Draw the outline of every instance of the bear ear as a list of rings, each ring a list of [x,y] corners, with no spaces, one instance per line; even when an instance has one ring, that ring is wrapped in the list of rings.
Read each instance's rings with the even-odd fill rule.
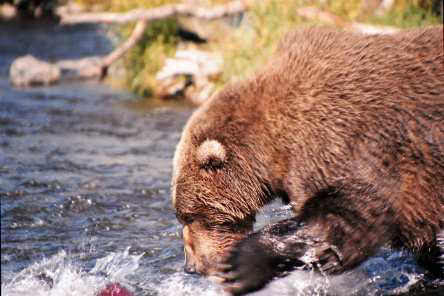
[[[216,169],[221,168],[226,160],[226,151],[223,145],[219,141],[215,140],[210,140],[208,139],[201,143],[197,150],[197,160],[201,168],[208,169]]]

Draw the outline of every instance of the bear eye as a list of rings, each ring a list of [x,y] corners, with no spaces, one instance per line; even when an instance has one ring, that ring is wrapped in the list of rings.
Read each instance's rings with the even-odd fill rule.
[[[177,219],[180,223],[184,225],[191,224],[194,220],[191,215],[179,214],[181,213],[176,212],[175,215]]]
[[[221,169],[223,166],[223,161],[220,160],[220,159],[212,157],[211,157],[207,159],[206,162],[201,164],[201,168],[206,169],[204,170],[209,170],[213,169],[213,170],[217,169]]]

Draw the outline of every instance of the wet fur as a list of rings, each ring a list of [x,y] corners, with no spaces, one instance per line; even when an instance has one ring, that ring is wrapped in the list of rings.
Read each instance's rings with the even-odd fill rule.
[[[311,265],[328,273],[341,272],[355,266],[376,252],[380,246],[387,244],[419,254],[436,247],[442,251],[442,235],[437,235],[444,228],[444,67],[442,27],[409,31],[394,35],[365,36],[326,29],[297,30],[284,38],[268,65],[252,79],[229,86],[197,111],[189,121],[182,137],[180,155],[175,157],[176,161],[173,188],[176,210],[179,216],[202,220],[213,228],[219,225],[235,228],[236,223],[252,220],[259,209],[275,197],[280,197],[294,207],[295,218],[276,223],[248,236],[237,244],[224,264],[219,275],[233,294],[240,294],[260,288],[272,279],[295,267]],[[216,139],[227,150],[223,167],[200,169],[194,157],[195,150],[206,139]]]

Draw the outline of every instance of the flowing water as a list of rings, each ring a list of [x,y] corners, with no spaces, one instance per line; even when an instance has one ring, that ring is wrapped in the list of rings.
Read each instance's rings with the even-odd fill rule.
[[[172,156],[183,126],[192,111],[191,107],[133,99],[128,93],[113,90],[102,84],[94,82],[66,82],[56,86],[27,89],[12,89],[5,74],[12,57],[28,49],[49,57],[78,54],[71,46],[77,46],[76,37],[90,42],[82,47],[83,54],[97,54],[98,49],[106,49],[108,40],[94,29],[82,27],[61,32],[46,28],[38,34],[32,34],[16,28],[0,36],[0,85],[0,187],[1,209],[1,296],[67,295],[94,296],[110,282],[118,282],[137,295],[224,295],[220,287],[202,278],[184,273],[181,230],[172,210],[169,195]],[[418,295],[425,291],[431,295],[439,295],[444,284],[438,280],[429,279],[408,254],[385,250],[356,269],[340,276],[326,277],[308,272],[295,272],[286,278],[277,280],[255,295],[380,295],[399,294]],[[267,207],[259,217],[257,227],[292,215],[288,207],[277,203]],[[55,39],[63,37],[72,42],[53,49],[40,39]]]

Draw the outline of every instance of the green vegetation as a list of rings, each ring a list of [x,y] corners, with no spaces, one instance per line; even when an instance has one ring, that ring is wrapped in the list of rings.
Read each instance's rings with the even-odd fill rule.
[[[369,16],[367,21],[379,24],[393,26],[401,28],[418,27],[427,26],[441,23],[441,17],[439,14],[439,8],[436,4],[440,5],[438,1],[418,1],[398,0],[392,10],[381,16]]]
[[[179,40],[177,36],[177,23],[173,18],[164,20],[153,22],[147,28],[142,39],[125,57],[123,61],[126,72],[125,84],[134,92],[142,96],[150,96],[156,84],[155,75],[161,68],[164,64],[166,57],[174,55]],[[129,35],[133,26],[125,26],[122,30],[122,35],[125,37]]]
[[[218,84],[224,84],[229,81],[247,77],[259,66],[263,64],[272,51],[274,47],[283,34],[295,27],[304,23],[303,19],[295,13],[298,8],[303,6],[307,1],[300,0],[290,1],[267,0],[263,1],[257,1],[250,11],[244,24],[232,34],[216,41],[212,48],[215,51],[222,52],[224,59],[224,64],[223,73]]]
[[[151,8],[159,6],[168,4],[172,4],[180,2],[180,0],[76,0],[76,2],[83,6],[88,7],[92,7],[96,6],[102,10],[107,11],[126,11],[131,9],[140,8]]]
[[[322,8],[327,10],[345,19],[350,21],[355,20],[363,13],[364,7],[364,2],[369,0],[348,0],[350,1],[344,0],[326,0],[328,1],[316,1]],[[325,2],[322,6],[321,2]]]
[[[431,25],[440,23],[440,6],[443,3],[439,0],[394,0],[394,4],[389,11],[382,15],[378,15],[375,10],[380,1],[376,0],[351,0],[347,1],[341,0],[327,0],[324,8],[345,19],[351,21],[356,21],[378,25],[391,26],[401,28],[418,27]]]
[[[316,20],[308,20],[301,17],[296,12],[300,7],[314,6],[338,16],[345,22],[355,21],[403,28],[430,25],[440,23],[439,7],[440,0],[396,0],[392,8],[382,16],[374,13],[379,0],[257,0],[245,16],[239,27],[230,29],[228,34],[217,32],[214,40],[202,46],[206,49],[223,54],[224,60],[223,74],[218,77],[216,83],[220,86],[230,81],[248,76],[260,65],[264,63],[278,41],[284,33],[297,26],[307,26],[321,23]],[[178,34],[178,22],[174,19],[167,19],[151,23],[146,31],[143,40],[124,58],[124,65],[127,71],[126,86],[140,95],[149,97],[156,82],[153,76],[162,66],[167,57],[173,55],[180,41]],[[93,6],[101,5],[101,9],[109,11],[125,11],[130,9],[143,7],[147,8],[179,2],[179,0],[104,0],[100,1],[86,0],[76,0],[88,6]],[[132,26],[127,25],[120,29],[123,39],[130,34]],[[218,3],[229,2],[229,0],[208,0],[200,2],[206,5]]]

